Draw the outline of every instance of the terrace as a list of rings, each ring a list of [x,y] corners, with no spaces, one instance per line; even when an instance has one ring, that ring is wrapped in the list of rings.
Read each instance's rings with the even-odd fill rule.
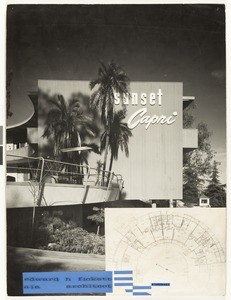
[[[7,207],[23,207],[60,205],[93,203],[118,200],[123,187],[123,180],[121,175],[106,171],[100,171],[87,165],[81,165],[53,160],[49,159],[22,156],[7,154],[7,182],[6,189]]]

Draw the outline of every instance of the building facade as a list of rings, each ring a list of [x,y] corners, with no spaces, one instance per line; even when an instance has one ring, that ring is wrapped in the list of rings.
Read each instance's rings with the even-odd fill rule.
[[[196,129],[183,129],[183,110],[194,101],[194,97],[183,95],[183,84],[179,82],[130,82],[130,95],[120,95],[114,94],[115,99],[114,106],[117,111],[122,109],[122,107],[126,109],[126,116],[124,120],[132,132],[132,136],[129,140],[129,158],[122,151],[119,153],[118,160],[114,161],[113,168],[113,173],[117,174],[123,178],[123,190],[126,195],[126,199],[153,200],[178,200],[182,199],[183,176],[183,156],[187,151],[191,151],[197,147],[198,140],[197,136],[198,134]],[[35,112],[32,118],[33,121],[15,129],[10,129],[8,136],[8,154],[13,153],[18,153],[24,156],[33,156],[49,158],[53,145],[50,139],[43,136],[48,112],[53,107],[48,99],[61,95],[67,102],[74,98],[79,97],[84,99],[85,103],[89,102],[90,97],[93,91],[90,90],[88,81],[38,80],[38,92],[29,94],[35,108]],[[92,168],[96,168],[96,161],[104,158],[92,151],[88,155],[89,164]],[[100,147],[99,139],[86,140],[86,144],[95,144]],[[23,130],[23,135],[20,133],[16,134],[17,139],[12,138],[17,130]],[[20,147],[18,139],[23,138],[23,147]],[[88,179],[88,185],[94,186],[95,182]],[[9,161],[13,158],[9,157]]]

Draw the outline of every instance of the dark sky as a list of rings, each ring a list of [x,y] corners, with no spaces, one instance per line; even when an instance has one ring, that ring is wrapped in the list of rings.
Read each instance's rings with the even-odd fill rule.
[[[98,65],[98,60],[108,61],[112,59],[117,63],[123,65],[131,81],[179,81],[184,83],[184,95],[192,95],[196,96],[197,109],[195,113],[197,123],[201,121],[206,122],[213,133],[212,140],[212,146],[218,153],[217,159],[224,163],[225,159],[225,131],[226,127],[225,112],[225,13],[223,5],[209,5],[202,5],[52,5],[18,5],[8,6],[7,23],[7,69],[13,71],[12,92],[12,104],[13,116],[7,120],[9,124],[18,122],[30,115],[31,105],[27,96],[27,92],[37,90],[37,79],[63,79],[90,80],[96,77]]]

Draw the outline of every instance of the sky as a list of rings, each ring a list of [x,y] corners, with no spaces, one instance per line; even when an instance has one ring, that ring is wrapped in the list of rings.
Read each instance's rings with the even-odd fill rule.
[[[183,82],[184,90],[184,95],[195,95],[197,108],[194,112],[195,118],[195,125],[202,121],[208,124],[208,128],[213,134],[211,138],[212,148],[217,152],[216,159],[221,162],[221,181],[225,183],[226,157],[226,135],[225,54],[225,13],[223,5],[187,5],[81,5],[73,6],[69,5],[45,6],[40,5],[28,6],[22,5],[8,6],[7,21],[7,70],[13,72],[13,78],[11,86],[11,108],[13,112],[13,116],[7,120],[9,126],[25,119],[31,114],[32,105],[28,97],[28,91],[37,91],[37,79],[84,80],[90,80],[96,78],[99,60],[108,61],[112,59],[118,64],[123,65],[131,81]]]

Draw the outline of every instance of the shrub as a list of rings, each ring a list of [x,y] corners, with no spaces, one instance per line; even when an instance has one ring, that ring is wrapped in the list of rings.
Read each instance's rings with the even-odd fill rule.
[[[93,233],[90,233],[83,229],[77,226],[73,221],[65,222],[61,219],[62,215],[60,212],[55,212],[55,210],[52,214],[45,212],[35,234],[36,238],[35,247],[42,249],[69,252],[82,253],[105,254],[105,241],[104,237]]]

